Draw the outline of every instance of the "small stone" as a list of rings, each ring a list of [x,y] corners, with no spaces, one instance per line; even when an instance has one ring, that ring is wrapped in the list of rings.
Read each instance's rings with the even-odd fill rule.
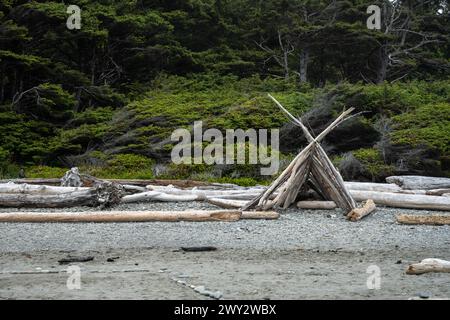
[[[208,295],[210,296],[210,297],[215,299],[219,299],[223,296],[222,292],[218,291],[215,292]]]
[[[423,299],[427,299],[431,297],[431,293],[429,292],[420,292],[419,291],[418,296]]]
[[[402,260],[398,260],[397,259],[396,264],[401,264],[402,262]]]
[[[197,286],[194,288],[194,292],[195,291],[199,293],[204,295],[206,292],[204,291],[206,291],[204,286]]]

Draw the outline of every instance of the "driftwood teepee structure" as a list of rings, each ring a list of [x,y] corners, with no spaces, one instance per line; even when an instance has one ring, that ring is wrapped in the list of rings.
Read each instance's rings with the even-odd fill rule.
[[[274,182],[263,192],[257,197],[245,205],[244,210],[253,209],[259,209],[266,210],[276,207],[287,208],[295,202],[298,194],[308,180],[320,194],[327,200],[331,200],[335,202],[337,206],[349,212],[356,208],[356,204],[346,188],[343,180],[340,174],[333,165],[325,152],[319,143],[328,133],[345,120],[349,118],[348,115],[355,109],[351,108],[346,110],[319,135],[314,138],[300,120],[296,118],[291,114],[274,98],[269,93],[269,96],[290,119],[293,123],[301,128],[309,143],[295,158]],[[273,199],[273,195],[277,191],[277,195]]]

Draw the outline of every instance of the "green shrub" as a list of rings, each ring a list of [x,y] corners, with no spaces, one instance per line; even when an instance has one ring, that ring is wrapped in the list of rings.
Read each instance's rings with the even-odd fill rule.
[[[27,168],[26,167],[25,174],[27,178],[62,178],[69,168],[52,167],[46,166],[32,166]]]
[[[80,167],[80,171],[84,173],[88,173],[99,178],[134,179],[152,179],[153,177],[152,167],[154,163],[152,160],[144,156],[133,154],[118,154],[106,161],[106,166],[92,167]]]
[[[395,129],[392,135],[393,142],[399,144],[407,144],[415,147],[422,144],[438,149],[444,157],[450,155],[450,103],[434,103],[421,106],[409,113],[406,113],[393,117]]]
[[[353,156],[362,164],[364,168],[371,177],[373,181],[381,180],[387,176],[392,175],[394,171],[394,167],[385,163],[379,150],[374,148],[367,148],[363,149],[359,149],[352,152]]]

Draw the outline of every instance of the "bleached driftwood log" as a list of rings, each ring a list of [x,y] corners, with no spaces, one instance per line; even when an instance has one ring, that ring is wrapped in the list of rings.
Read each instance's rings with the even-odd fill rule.
[[[12,207],[16,208],[25,207],[48,208],[58,208],[80,206],[94,206],[99,204],[97,194],[94,189],[90,190],[78,191],[68,193],[54,194],[43,194],[45,195],[38,194],[4,193],[0,194],[0,207]]]
[[[243,212],[239,210],[212,210],[208,211],[196,210],[188,210],[186,211],[109,211],[87,212],[53,212],[49,213],[37,212],[22,212],[0,213],[0,222],[145,222],[158,221],[167,222],[190,221],[194,222],[215,221],[236,221],[240,219],[277,219],[280,215],[275,212]]]
[[[207,196],[213,196],[232,195],[249,194],[253,194],[261,192],[265,188],[257,187],[245,188],[236,190],[232,189],[198,189],[200,188],[184,189],[178,188],[171,185],[167,186],[149,185],[145,187],[149,190],[163,192],[169,194],[177,194],[179,195],[194,194],[198,195],[199,194]]]
[[[146,201],[153,201],[174,202],[178,202],[193,201],[204,200],[205,198],[201,195],[190,194],[180,195],[168,194],[160,192],[154,191],[148,191],[146,192],[123,196],[120,202],[125,203],[139,202]]]
[[[206,198],[206,200],[207,202],[223,208],[228,208],[230,209],[235,208],[242,208],[247,202],[248,201],[234,200],[225,199],[217,198]]]
[[[38,178],[24,178],[20,179],[1,179],[0,182],[2,184],[10,183],[23,184],[42,185],[55,186],[59,186],[61,182],[61,180],[57,178],[40,179]]]
[[[337,207],[334,201],[298,201],[297,204],[297,208],[304,209],[323,209],[325,210],[330,209],[334,209]]]
[[[104,181],[108,181],[124,185],[132,185],[145,187],[147,185],[173,185],[177,187],[183,188],[202,187],[218,187],[218,183],[212,183],[200,181],[190,180],[172,180],[150,179],[105,179]],[[57,186],[61,184],[61,179],[55,178],[42,179],[40,178],[24,178],[22,179],[1,179],[0,183],[5,183],[12,182],[20,184],[24,183],[36,185],[46,185]],[[231,188],[230,184],[223,184],[223,188]],[[85,178],[81,175],[82,180]]]
[[[450,178],[436,177],[419,176],[415,176],[409,175],[411,176],[391,176],[386,178],[387,183],[394,183],[405,189],[411,190],[416,189],[427,190],[431,189],[435,189],[450,188]]]
[[[383,205],[392,207],[425,209],[434,210],[443,210],[450,211],[450,199],[445,197],[439,196],[416,195],[397,193],[393,193],[369,191],[350,190],[349,192],[356,201],[364,201],[371,198],[377,205]]]
[[[368,199],[363,205],[361,208],[356,208],[350,211],[347,215],[347,219],[354,222],[359,220],[366,216],[372,212],[376,209],[376,205],[372,199]]]
[[[61,179],[61,186],[66,187],[79,187],[83,186],[83,183],[81,179],[81,176],[77,167],[73,167],[65,173],[65,174]]]
[[[396,219],[398,223],[402,224],[417,225],[415,224],[434,225],[450,225],[450,215],[417,215],[403,214],[399,214],[401,215],[397,215]]]
[[[62,194],[79,191],[87,191],[92,188],[78,187],[63,187],[40,185],[19,184],[11,183],[7,183],[5,184],[0,184],[0,193],[13,193],[36,194]]]
[[[163,211],[110,211],[88,212],[74,212],[76,213],[65,212],[40,213],[32,212],[0,213],[0,222],[133,222],[162,221],[166,222],[189,221],[235,221],[239,220],[241,216],[241,212],[237,210],[218,210],[210,211],[193,210],[189,211],[171,211],[167,212]]]
[[[431,272],[439,272],[450,273],[450,261],[442,260],[443,259],[430,258],[426,258],[428,259],[423,259],[420,263],[412,264],[410,265],[406,271],[407,274],[414,275],[418,275]]]
[[[402,188],[397,185],[393,183],[383,183],[361,182],[344,182],[345,187],[349,190],[359,190],[368,191],[389,192],[401,192]]]
[[[426,194],[429,195],[442,196],[440,195],[450,194],[450,187],[449,189],[445,189],[445,188],[443,189],[438,189],[426,190]]]

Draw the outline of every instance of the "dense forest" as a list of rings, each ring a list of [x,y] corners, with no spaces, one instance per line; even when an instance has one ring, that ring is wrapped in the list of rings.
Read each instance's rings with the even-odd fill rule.
[[[381,181],[387,175],[398,173],[450,176],[450,23],[448,0],[137,0],[124,1],[102,0],[40,1],[0,0],[0,176],[59,177],[69,167],[74,166],[100,177],[142,178],[161,177],[202,179],[250,184],[271,178],[260,176],[256,165],[174,165],[170,163],[171,133],[176,128],[191,127],[196,120],[202,120],[207,127],[223,130],[230,128],[280,128],[280,157],[285,164],[306,142],[299,129],[291,125],[266,96],[270,93],[295,114],[301,116],[317,135],[343,108],[354,107],[361,115],[351,119],[327,137],[323,145],[346,179]],[[81,29],[69,29],[66,24],[70,15],[67,11],[68,5],[77,5],[81,10]],[[371,15],[366,8],[376,4],[381,10],[380,28],[368,29],[367,20]]]

